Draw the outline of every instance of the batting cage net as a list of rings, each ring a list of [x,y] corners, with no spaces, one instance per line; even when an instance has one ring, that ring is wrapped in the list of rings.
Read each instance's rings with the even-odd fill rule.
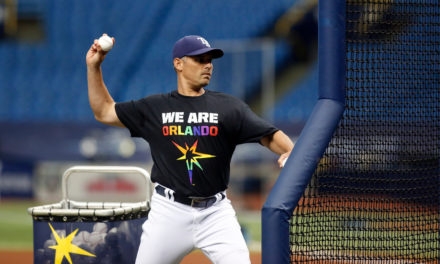
[[[346,0],[346,107],[343,117],[290,221],[291,263],[440,263],[440,217],[439,213],[440,177],[440,2],[436,0]]]

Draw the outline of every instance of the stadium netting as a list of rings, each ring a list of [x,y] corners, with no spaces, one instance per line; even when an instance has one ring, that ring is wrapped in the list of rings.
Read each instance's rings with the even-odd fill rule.
[[[346,0],[346,104],[343,116],[316,170],[290,220],[290,235],[291,263],[440,263],[440,217],[439,213],[440,179],[440,0]]]

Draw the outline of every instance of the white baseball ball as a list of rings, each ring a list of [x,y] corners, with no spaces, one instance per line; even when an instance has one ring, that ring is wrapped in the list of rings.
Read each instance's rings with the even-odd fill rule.
[[[106,233],[108,228],[107,229],[107,225],[104,223],[99,222],[97,223],[93,226],[93,232],[102,233]]]
[[[101,46],[102,50],[107,52],[107,51],[111,50],[113,46],[113,42],[112,38],[106,35],[102,35],[98,40],[98,44]]]
[[[73,238],[72,243],[76,245],[84,244],[88,243],[88,238],[89,240],[90,233],[86,231],[81,231]]]
[[[89,245],[92,247],[94,247],[99,244],[104,242],[107,234],[100,233],[96,232],[92,232],[88,238]]]
[[[284,167],[287,161],[287,157],[284,161],[283,159],[282,166],[283,167]]]

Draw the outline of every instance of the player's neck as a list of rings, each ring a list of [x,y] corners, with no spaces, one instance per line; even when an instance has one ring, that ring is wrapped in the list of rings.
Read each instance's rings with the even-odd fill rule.
[[[178,84],[178,87],[177,92],[182,95],[185,96],[191,96],[195,97],[196,96],[200,96],[204,94],[205,92],[204,87],[196,87],[189,85]]]

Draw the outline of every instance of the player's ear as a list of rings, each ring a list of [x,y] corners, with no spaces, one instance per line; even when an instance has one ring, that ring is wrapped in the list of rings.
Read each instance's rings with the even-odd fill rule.
[[[174,66],[174,69],[177,71],[175,72],[179,72],[182,71],[183,67],[183,59],[179,58],[174,58],[173,62]]]

